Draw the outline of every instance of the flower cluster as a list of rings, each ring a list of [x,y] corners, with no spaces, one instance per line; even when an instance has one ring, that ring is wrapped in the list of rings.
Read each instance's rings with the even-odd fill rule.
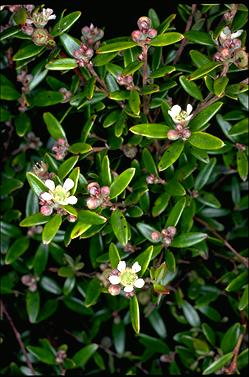
[[[170,226],[160,231],[162,232],[157,231],[153,231],[151,234],[151,237],[153,241],[162,241],[163,246],[167,247],[170,246],[171,243],[176,233],[176,229],[174,226]]]
[[[62,160],[66,156],[69,146],[66,140],[62,138],[59,138],[55,143],[52,148],[52,150],[54,153],[54,157],[58,160]]]
[[[121,260],[118,264],[117,269],[112,270],[111,274],[108,279],[111,284],[108,289],[109,293],[114,296],[120,294],[122,287],[127,297],[134,296],[134,288],[142,288],[146,282],[142,278],[138,278],[137,273],[142,269],[138,262],[134,263],[131,268],[126,266],[126,262]]]
[[[174,105],[168,112],[172,119],[176,125],[175,129],[172,129],[168,131],[167,136],[169,140],[175,140],[179,139],[186,140],[191,136],[191,132],[187,126],[189,122],[192,117],[191,113],[193,108],[189,103],[187,107],[186,111],[182,110],[180,106],[178,105]]]
[[[86,204],[89,209],[95,209],[100,206],[105,207],[110,207],[112,204],[109,198],[110,190],[108,186],[104,186],[100,187],[100,186],[97,182],[93,182],[89,184],[88,183],[87,189],[90,195],[91,196],[87,199]]]
[[[42,192],[40,195],[40,206],[41,204],[40,212],[46,216],[50,216],[53,212],[54,209],[61,214],[68,214],[63,210],[63,206],[70,204],[72,205],[77,203],[78,199],[74,196],[70,196],[70,190],[74,187],[74,183],[72,179],[67,178],[63,185],[64,186],[59,185],[55,186],[55,182],[49,179],[45,181],[45,185],[49,190],[49,192]]]
[[[90,47],[89,47],[85,44],[81,43],[79,49],[76,49],[73,53],[73,55],[75,58],[79,67],[83,67],[87,65],[90,61],[92,57],[94,54],[94,50]]]
[[[119,85],[124,85],[128,91],[129,90],[130,90],[134,88],[133,77],[130,75],[125,75],[127,76],[120,74],[122,75],[118,75],[117,74],[116,79]]]
[[[26,94],[30,91],[29,86],[30,83],[33,78],[34,77],[30,74],[29,74],[24,70],[20,71],[17,76],[17,81],[21,83],[22,85],[22,89],[21,87],[22,94],[18,101],[20,105],[18,108],[19,111],[24,112],[28,109],[27,108],[28,103],[26,98]]]
[[[59,91],[62,95],[63,93],[63,101],[62,99],[61,103],[65,103],[69,102],[72,96],[72,92],[69,90],[63,87],[59,89]]]
[[[26,274],[28,275],[23,275],[21,278],[21,282],[26,286],[28,287],[29,291],[34,292],[37,290],[37,277],[36,277],[32,275]]]
[[[81,39],[84,44],[88,46],[94,48],[92,49],[96,49],[98,48],[100,43],[100,39],[102,39],[104,35],[104,31],[103,30],[96,27],[91,23],[89,28],[88,26],[83,27],[81,31],[82,35]]]
[[[153,28],[151,28],[151,20],[147,17],[143,16],[138,19],[137,23],[139,30],[134,30],[131,35],[133,41],[137,43],[142,46],[150,43],[151,39],[153,39],[157,34],[157,30]]]
[[[241,47],[241,40],[237,38],[240,37],[243,32],[242,29],[232,33],[229,27],[227,25],[221,32],[219,36],[219,42],[217,42],[218,52],[214,55],[214,59],[226,63],[234,63],[237,67],[242,68],[246,68],[248,64],[248,55],[245,50],[246,49]]]
[[[146,180],[147,184],[165,184],[165,180],[153,174],[150,174],[150,175],[146,177]]]

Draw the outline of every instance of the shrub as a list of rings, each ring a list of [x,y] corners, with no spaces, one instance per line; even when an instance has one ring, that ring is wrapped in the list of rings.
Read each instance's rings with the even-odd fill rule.
[[[2,363],[1,371],[10,375],[75,375],[103,375],[104,371],[123,374],[232,374],[245,368],[248,356],[246,326],[248,313],[247,248],[247,223],[248,127],[247,123],[248,93],[246,39],[247,7],[243,4],[178,4],[176,14],[158,16],[154,9],[149,9],[148,16],[141,15],[136,25],[131,25],[129,37],[119,37],[106,40],[102,29],[93,25],[82,26],[81,34],[74,35],[70,28],[80,23],[81,11],[54,13],[52,9],[34,5],[6,5],[1,7],[2,30],[0,36],[2,49],[1,78],[1,120],[4,125],[1,222],[2,244],[1,309],[6,326],[2,333],[2,348],[9,351]],[[186,24],[185,31],[176,29],[178,17]]]

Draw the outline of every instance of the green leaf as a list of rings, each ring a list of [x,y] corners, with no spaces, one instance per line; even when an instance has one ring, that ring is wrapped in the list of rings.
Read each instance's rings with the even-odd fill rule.
[[[203,189],[197,199],[199,202],[209,206],[210,207],[215,208],[219,208],[221,207],[221,203],[220,202],[215,196],[215,195],[209,192],[204,192]],[[199,175],[201,173],[200,171]]]
[[[176,43],[182,40],[184,37],[183,35],[177,32],[167,32],[169,33],[160,34],[151,40],[150,45],[151,46],[165,46]]]
[[[243,350],[239,355],[237,361],[238,370],[240,370],[247,367],[248,365],[249,349],[249,348],[247,348]]]
[[[116,42],[103,45],[99,48],[97,49],[96,53],[98,54],[102,54],[119,51],[125,50],[134,47],[138,45],[135,42],[131,41],[125,41],[123,42]]]
[[[60,166],[58,170],[58,175],[60,178],[61,179],[65,178],[74,167],[77,162],[78,162],[79,156],[72,156],[63,162]]]
[[[21,95],[15,88],[11,86],[5,85],[2,82],[1,86],[0,97],[1,100],[11,100],[9,101],[17,100]]]
[[[201,325],[203,333],[208,341],[212,346],[215,346],[215,339],[216,335],[212,328],[206,323],[202,323],[202,325]]]
[[[201,78],[205,76],[221,65],[221,63],[214,62],[210,62],[208,63],[203,65],[192,73],[191,74],[189,78],[189,80],[195,80]]]
[[[137,335],[140,331],[140,314],[138,301],[136,296],[133,296],[130,300],[130,308],[129,306],[130,311],[130,315],[132,326]]]
[[[31,128],[31,122],[29,117],[26,113],[22,112],[20,112],[15,118],[15,125],[16,131],[18,136],[23,137]]]
[[[87,362],[94,354],[98,348],[98,345],[94,343],[93,343],[84,347],[73,356],[72,360],[75,362],[77,368],[78,367],[85,367],[85,366]]]
[[[57,140],[60,138],[67,140],[66,139],[66,135],[60,123],[54,116],[54,115],[49,112],[45,112],[43,115],[43,117],[44,121],[47,126],[48,131],[51,136],[56,140]]]
[[[192,132],[192,133],[189,139],[188,140],[189,143],[195,147],[200,149],[213,150],[219,149],[223,147],[224,145],[223,141],[217,137],[203,132]]]
[[[245,118],[240,121],[233,126],[232,127],[228,132],[229,135],[234,136],[241,135],[249,132],[248,125],[248,119]]]
[[[162,171],[170,167],[173,163],[177,161],[181,154],[184,148],[184,143],[182,140],[178,140],[178,141],[173,142],[166,150],[163,155],[158,165],[159,172],[160,171]]]
[[[71,237],[73,239],[78,237],[88,230],[88,229],[93,225],[89,224],[84,223],[86,222],[78,221],[73,228],[71,232],[70,238]]]
[[[157,310],[156,309],[152,311],[152,312],[148,317],[148,319],[151,325],[159,336],[164,339],[165,339],[167,335],[167,331],[165,325],[165,324],[161,316]]]
[[[198,44],[210,46],[214,46],[214,42],[211,37],[209,33],[204,32],[195,30],[192,30],[184,33],[184,37],[191,42],[197,43]]]
[[[248,294],[249,287],[247,284],[242,295],[240,298],[238,306],[239,311],[240,310],[244,310],[248,305],[248,299],[249,295]]]
[[[166,139],[167,137],[167,133],[169,129],[170,128],[165,125],[161,124],[150,123],[147,123],[143,124],[139,124],[134,126],[130,128],[130,131],[136,134],[144,136],[151,138],[162,139]]]
[[[220,370],[232,359],[233,355],[233,353],[231,352],[227,354],[222,356],[217,360],[212,363],[204,370],[202,374],[205,375],[212,374]]]
[[[49,61],[45,66],[46,69],[51,70],[70,70],[76,68],[78,65],[75,59],[69,58],[61,58],[63,59],[52,60],[54,61]]]
[[[118,323],[114,322],[112,326],[112,334],[114,346],[118,354],[122,354],[124,352],[125,348],[125,328],[124,323],[121,319]]]
[[[43,46],[37,46],[32,43],[17,51],[17,53],[13,56],[13,60],[16,61],[24,60],[37,55],[41,52],[45,50],[45,47]]]
[[[184,197],[179,199],[171,210],[168,216],[168,218],[166,222],[165,227],[172,226],[176,226],[178,223],[181,217],[181,216],[186,204],[186,198]]]
[[[111,172],[110,167],[110,162],[107,154],[103,159],[101,163],[101,170],[100,174],[101,180],[103,185],[105,185],[109,186],[111,184],[112,180]]]
[[[62,221],[62,216],[58,214],[54,214],[49,220],[44,227],[42,234],[42,238],[43,244],[48,244],[52,241],[59,229],[61,225]]]
[[[74,54],[74,51],[79,49],[80,47],[80,41],[77,39],[73,37],[68,34],[65,33],[59,36],[60,39],[62,44],[64,47],[66,51],[70,56],[74,57],[73,52]]]
[[[151,237],[152,232],[158,231],[157,230],[149,225],[142,223],[137,223],[137,227],[144,237],[152,243],[156,243],[160,242],[160,238],[157,240],[153,240]]]
[[[188,232],[190,233],[185,233],[175,237],[172,242],[171,245],[173,247],[180,248],[184,248],[192,246],[206,239],[209,236],[205,233],[197,232]]]
[[[25,251],[29,248],[29,244],[30,244],[29,238],[25,237],[22,237],[18,239],[14,241],[14,242],[10,247],[7,252],[5,259],[5,264],[11,264],[17,260],[21,255],[25,253]]]
[[[220,348],[221,348],[224,354],[231,352],[232,352],[235,347],[239,337],[241,331],[240,328],[241,326],[239,322],[237,322],[228,329],[224,335],[221,340]]]
[[[199,51],[195,50],[191,50],[190,53],[191,58],[193,62],[198,68],[211,62],[206,55],[203,54]]]
[[[39,291],[31,292],[32,291],[27,291],[26,298],[26,308],[30,323],[36,323],[37,318],[39,313],[40,305],[40,296]]]
[[[54,26],[50,34],[54,37],[58,36],[62,34],[72,26],[78,19],[81,15],[81,12],[79,11],[75,11],[60,19]]]
[[[112,268],[116,269],[118,264],[120,261],[121,260],[118,249],[114,243],[111,243],[109,247],[109,257],[110,263]]]
[[[34,106],[43,107],[54,105],[62,102],[63,100],[63,94],[59,92],[54,91],[40,90],[35,94],[29,97],[28,99],[30,103],[30,104]]]
[[[184,188],[176,179],[177,178],[174,178],[167,182],[167,184],[165,186],[165,191],[171,195],[172,196],[182,196],[186,195],[186,192]]]
[[[217,102],[210,105],[199,113],[199,114],[190,121],[189,126],[192,132],[193,131],[197,131],[201,129],[204,125],[208,123],[211,118],[218,112],[223,104],[222,102]]]
[[[201,91],[197,85],[192,81],[188,80],[185,76],[180,76],[179,79],[180,83],[183,88],[189,95],[198,100],[202,101],[203,99],[203,97]]]
[[[219,97],[223,94],[227,85],[229,81],[229,80],[225,75],[224,77],[220,77],[214,80],[213,88],[214,90],[214,94]]]
[[[240,290],[241,287],[248,282],[248,271],[243,271],[245,272],[240,273],[237,277],[232,280],[225,289],[228,292],[232,292]]]
[[[127,244],[129,237],[129,230],[128,225],[124,216],[122,212],[118,209],[117,209],[112,213],[110,221],[113,231],[116,237],[121,244],[121,245],[125,246]]]
[[[129,184],[133,177],[135,173],[136,169],[134,168],[129,168],[116,177],[115,178],[110,187],[110,199],[114,199],[115,198],[123,192]]]
[[[49,277],[45,276],[43,276],[40,281],[40,283],[43,289],[46,290],[46,291],[56,295],[60,295],[61,293],[61,289],[57,282]]]
[[[248,159],[246,154],[245,151],[238,151],[237,154],[237,167],[240,178],[244,181],[248,180],[247,179],[248,173]]]
[[[101,55],[96,55],[93,60],[94,67],[95,66],[101,66],[105,65],[111,61],[118,53],[118,51],[110,53],[108,53]]]
[[[134,73],[142,67],[144,63],[140,61],[141,62],[137,61],[135,61],[131,63],[127,66],[126,66],[122,72],[122,75],[127,76],[125,75],[130,75]]]
[[[155,217],[159,216],[167,207],[169,203],[169,201],[171,197],[171,195],[166,192],[163,193],[157,197],[157,198],[152,209],[152,216]]]
[[[92,146],[88,144],[80,142],[72,144],[69,148],[69,151],[74,154],[85,154],[92,150]]]
[[[132,111],[135,115],[139,115],[140,113],[140,97],[137,90],[136,89],[132,89],[131,91],[130,89],[129,105]]]
[[[95,278],[91,279],[87,286],[86,292],[85,305],[87,307],[89,307],[95,304],[97,304],[96,303],[101,292],[101,288],[100,281],[98,278]]]
[[[165,66],[163,67],[162,67],[152,72],[150,75],[151,78],[158,78],[163,77],[168,74],[173,72],[177,69],[173,66]]]
[[[15,25],[15,26],[8,27],[7,29],[3,30],[0,34],[0,41],[4,41],[3,40],[13,36],[18,33],[19,33],[20,29],[19,26]]]
[[[3,196],[8,195],[12,192],[21,188],[22,186],[23,188],[23,182],[15,178],[9,178],[8,176],[8,179],[5,179],[5,182],[1,184],[0,189],[2,197]]]
[[[192,327],[199,327],[200,325],[200,319],[198,314],[194,307],[188,302],[184,300],[182,302],[182,307],[184,315],[188,322]]]
[[[148,268],[149,265],[153,254],[153,246],[149,246],[145,251],[140,254],[134,259],[133,263],[138,262],[141,267],[141,270],[138,275],[142,277]]]
[[[200,170],[196,178],[195,177],[194,187],[196,190],[200,190],[201,188],[205,186],[209,179],[212,173],[214,168],[216,165],[217,160],[216,158],[212,158],[203,168],[204,169],[200,169]]]
[[[31,215],[22,220],[19,225],[22,227],[30,227],[39,225],[47,223],[50,217],[49,216],[45,216],[40,213],[36,213],[36,214]]]
[[[159,26],[158,29],[158,33],[160,34],[166,32],[169,27],[172,21],[175,19],[176,15],[177,14],[172,14],[166,18]]]
[[[50,365],[54,365],[56,364],[55,360],[55,356],[52,352],[51,350],[40,347],[32,346],[27,346],[27,350],[33,355],[40,361],[43,363]]]
[[[79,221],[80,221],[83,223],[93,225],[97,225],[104,224],[107,220],[105,217],[98,214],[92,211],[88,210],[80,210],[78,214]]]
[[[33,266],[34,272],[36,276],[40,276],[42,274],[46,267],[48,258],[48,249],[47,245],[40,244],[37,250],[36,251],[33,262]]]

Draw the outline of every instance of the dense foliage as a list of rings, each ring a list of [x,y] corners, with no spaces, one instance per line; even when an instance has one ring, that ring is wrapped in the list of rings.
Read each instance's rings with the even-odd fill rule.
[[[136,25],[130,25],[130,36],[105,39],[103,30],[91,24],[82,27],[81,35],[72,32],[81,22],[81,11],[55,13],[49,7],[26,5],[1,6],[1,113],[3,144],[3,162],[1,186],[1,310],[4,327],[1,331],[1,372],[10,375],[99,375],[117,373],[131,375],[231,374],[245,371],[248,359],[247,336],[248,296],[248,236],[246,210],[248,206],[248,126],[247,122],[248,96],[246,33],[248,10],[244,4],[179,4],[175,14],[158,14],[151,8],[146,16],[141,15]],[[177,30],[178,19],[185,23],[185,30]]]

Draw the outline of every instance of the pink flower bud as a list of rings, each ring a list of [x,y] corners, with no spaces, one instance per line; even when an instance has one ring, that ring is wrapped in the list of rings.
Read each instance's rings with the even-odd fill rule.
[[[144,39],[143,33],[141,31],[137,30],[136,30],[132,32],[131,37],[133,41],[137,43]]]
[[[163,240],[163,242],[164,246],[168,247],[171,243],[172,241],[169,237],[165,237]]]
[[[90,194],[94,196],[99,194],[100,192],[100,185],[96,182],[90,182],[92,183],[88,184],[87,189]]]
[[[66,140],[62,138],[59,138],[57,141],[57,143],[61,145],[65,145],[66,144]]]
[[[96,209],[101,203],[101,201],[95,198],[89,198],[86,203],[88,208],[91,209]]]
[[[151,239],[154,241],[158,241],[159,240],[161,236],[160,232],[156,231],[153,231],[151,234]]]
[[[167,136],[169,140],[175,140],[179,139],[179,135],[177,131],[172,129],[168,131]]]
[[[154,174],[150,174],[150,175],[146,177],[146,181],[148,184],[152,184],[155,183],[155,178]]]
[[[191,135],[191,131],[188,129],[183,129],[182,134],[182,138],[184,139],[188,139]]]
[[[108,292],[113,296],[119,295],[119,294],[121,290],[120,286],[116,285],[110,285],[108,289]]]
[[[140,30],[144,32],[147,32],[151,26],[151,21],[148,17],[144,16],[143,16],[138,19],[137,24]]]
[[[169,226],[168,228],[167,226],[168,235],[172,237],[174,237],[174,236],[176,233],[176,228],[173,226]]]
[[[220,53],[221,57],[225,59],[229,57],[230,56],[230,52],[228,48],[225,48],[221,50]]]
[[[53,210],[53,208],[45,205],[44,205],[40,208],[40,212],[42,215],[49,216],[52,214]]]
[[[75,222],[77,219],[77,217],[73,215],[70,214],[67,218],[69,222]]]
[[[110,192],[110,188],[108,186],[105,186],[101,187],[101,194],[104,196],[109,196]]]
[[[111,275],[119,275],[119,270],[118,269],[114,269],[111,271]]]
[[[157,30],[152,28],[148,30],[147,35],[151,40],[153,38],[156,37],[157,33]]]

